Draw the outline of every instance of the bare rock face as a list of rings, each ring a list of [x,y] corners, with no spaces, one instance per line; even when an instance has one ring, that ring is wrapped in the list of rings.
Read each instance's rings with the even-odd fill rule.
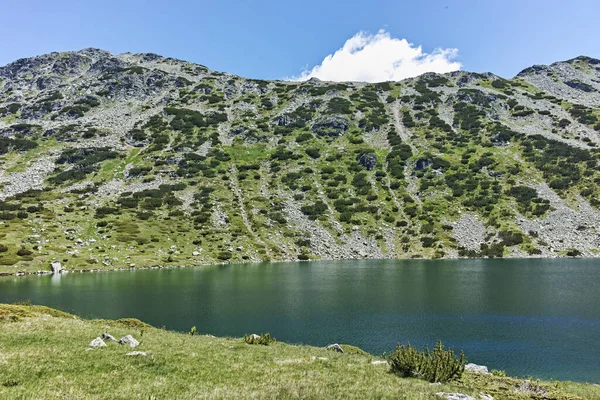
[[[349,121],[346,117],[339,115],[331,115],[318,119],[313,125],[312,130],[316,135],[321,136],[341,136],[348,130],[349,126]]]
[[[466,213],[461,215],[460,219],[453,224],[453,233],[458,245],[469,250],[478,250],[481,244],[485,242],[486,229],[484,225],[476,216]]]

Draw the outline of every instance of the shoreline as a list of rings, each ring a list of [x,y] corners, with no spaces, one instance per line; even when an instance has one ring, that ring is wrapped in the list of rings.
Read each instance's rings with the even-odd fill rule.
[[[505,371],[488,370],[485,366],[473,364],[455,379],[437,383],[391,373],[389,358],[376,356],[351,345],[339,344],[345,352],[332,351],[320,346],[300,345],[277,341],[262,345],[251,344],[240,337],[223,337],[194,333],[176,332],[154,327],[134,318],[116,320],[84,318],[41,305],[0,304],[0,341],[6,344],[4,351],[13,358],[0,372],[0,398],[56,398],[56,393],[75,393],[81,398],[212,398],[218,390],[222,398],[246,398],[248,393],[259,398],[408,398],[450,398],[446,394],[461,394],[462,398],[483,399],[528,398],[579,399],[600,398],[600,387],[597,383],[562,380],[523,378],[507,375]],[[106,372],[127,371],[127,374]]]
[[[80,273],[114,272],[142,270],[171,269],[175,269],[199,267],[233,265],[246,265],[268,263],[306,263],[324,261],[355,261],[359,260],[380,261],[386,260],[391,261],[408,261],[412,260],[427,261],[458,260],[500,260],[504,259],[511,260],[531,260],[564,259],[599,260],[600,255],[597,257],[571,257],[567,256],[549,257],[514,257],[490,258],[469,258],[465,257],[441,258],[437,259],[431,258],[336,258],[324,258],[312,260],[281,260],[255,261],[240,263],[231,263],[227,262],[185,265],[164,266],[160,265],[138,267],[108,268],[76,269],[63,269],[57,274]],[[54,272],[45,270],[34,271],[0,272],[0,277],[16,277],[38,275],[36,276],[54,275]]]

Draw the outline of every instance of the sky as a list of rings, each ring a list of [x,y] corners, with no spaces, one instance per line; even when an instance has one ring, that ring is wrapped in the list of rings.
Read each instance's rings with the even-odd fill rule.
[[[67,0],[0,0],[0,66],[18,59],[56,51],[78,50],[89,47],[101,48],[116,54],[126,52],[149,52],[199,63],[215,70],[258,79],[305,79],[316,77],[326,80],[356,80],[373,81],[396,80],[430,71],[445,72],[460,69],[476,72],[490,71],[507,78],[534,64],[546,64],[583,55],[600,58],[600,0],[448,0],[392,1],[318,0],[289,1],[261,0],[239,2],[224,0],[202,1],[107,0],[97,1]]]

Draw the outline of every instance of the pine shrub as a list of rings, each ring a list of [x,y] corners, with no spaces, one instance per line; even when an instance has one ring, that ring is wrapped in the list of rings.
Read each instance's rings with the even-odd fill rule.
[[[248,344],[268,345],[276,342],[275,338],[271,337],[270,333],[265,333],[267,334],[255,335],[250,335],[248,334],[244,335],[244,342]]]
[[[449,349],[444,349],[442,342],[438,341],[432,352],[426,347],[425,351],[423,352],[417,350],[409,344],[405,346],[398,345],[395,351],[390,354],[390,360],[391,372],[404,377],[414,377],[432,382],[444,382],[461,377],[465,367],[466,361],[462,352],[459,358],[454,357],[454,351]]]

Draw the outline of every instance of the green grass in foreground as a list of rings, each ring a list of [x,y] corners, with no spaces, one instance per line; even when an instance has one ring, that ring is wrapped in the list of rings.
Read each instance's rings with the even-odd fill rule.
[[[217,338],[210,336],[194,336],[154,328],[134,319],[114,321],[100,320],[86,320],[42,306],[10,305],[0,304],[0,399],[122,399],[285,398],[354,398],[437,399],[436,392],[465,393],[478,399],[481,393],[491,394],[495,399],[600,399],[600,386],[568,382],[528,382],[520,379],[465,373],[461,380],[433,386],[426,381],[399,377],[389,373],[386,365],[371,365],[377,358],[357,350],[344,355],[309,346],[298,346],[277,342],[268,346],[245,344],[241,338]],[[109,347],[87,351],[89,342],[105,331],[118,338],[130,333],[142,343],[136,349],[147,353],[146,357],[125,356],[132,349],[113,343],[107,343]]]

